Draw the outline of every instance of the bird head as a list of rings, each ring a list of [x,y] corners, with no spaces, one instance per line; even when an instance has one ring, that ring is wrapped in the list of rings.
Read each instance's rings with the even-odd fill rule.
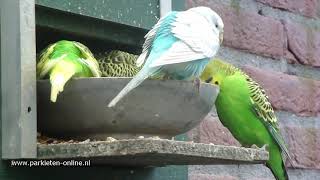
[[[118,50],[114,50],[110,51],[107,55],[106,58],[108,61],[109,62],[113,64],[119,64],[124,63],[124,62],[123,58],[124,59],[122,56],[122,52]]]
[[[235,67],[234,66],[219,59],[215,58],[209,62],[202,74],[201,73],[200,79],[205,82],[208,83],[214,84],[220,86],[224,79],[229,76],[235,74],[236,72],[240,72],[240,70]]]
[[[199,6],[201,7],[197,7],[189,9],[189,10],[199,14],[203,16],[212,26],[212,30],[218,35],[219,35],[219,40],[221,45],[223,41],[224,24],[221,17],[214,11],[210,8],[209,7],[205,7]]]

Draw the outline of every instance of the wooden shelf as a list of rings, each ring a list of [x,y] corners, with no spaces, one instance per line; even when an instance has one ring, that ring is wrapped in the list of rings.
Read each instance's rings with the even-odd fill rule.
[[[146,138],[142,139],[118,140],[110,142],[104,141],[72,143],[50,144],[38,144],[38,159],[91,159],[92,163],[131,166],[153,166],[176,165],[198,165],[221,164],[253,164],[264,163],[268,158],[268,152],[264,150],[229,146],[207,144],[170,140]]]

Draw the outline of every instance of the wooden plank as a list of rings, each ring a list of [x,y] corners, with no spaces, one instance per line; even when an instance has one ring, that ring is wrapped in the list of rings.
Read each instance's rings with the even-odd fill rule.
[[[92,44],[96,46],[89,46],[89,48],[97,47],[104,48],[108,48],[111,46],[120,45],[125,45],[133,49],[139,49],[142,45],[144,40],[143,36],[147,33],[147,29],[138,28],[126,25],[116,23],[99,19],[89,17],[77,14],[69,13],[61,11],[56,10],[51,8],[36,6],[36,20],[37,28],[39,27],[44,28],[51,31],[50,36],[38,34],[37,38],[41,39],[42,43],[46,44],[45,46],[60,39],[64,39],[79,40],[79,37],[93,39],[94,41]],[[80,41],[87,45],[85,41]],[[136,52],[140,52],[142,50],[136,50]],[[44,41],[49,41],[51,42],[44,43]]]
[[[168,12],[172,11],[172,0],[160,0],[160,17],[162,17],[168,13]]]
[[[93,0],[92,3],[81,3],[84,1],[68,1],[64,0],[59,2],[47,0],[37,0],[36,4],[37,45],[38,51],[44,48],[49,44],[57,41],[63,39],[77,40],[85,44],[91,49],[96,52],[99,52],[114,49],[119,49],[133,53],[138,55],[141,51],[141,47],[144,41],[144,36],[147,32],[157,21],[158,16],[160,15],[158,1],[160,0],[143,0],[135,1],[131,0],[121,1],[100,1]],[[181,0],[177,1],[172,1],[172,10],[184,10],[185,0]],[[120,19],[116,19],[118,12],[123,15]],[[133,22],[140,22],[140,26],[134,25]],[[113,12],[106,11],[112,6]],[[170,0],[161,0],[166,4]],[[151,10],[156,15],[150,15]],[[169,8],[165,9],[161,8],[166,12]]]
[[[2,123],[2,158],[6,159],[17,158],[32,158],[36,157],[36,90],[35,49],[35,4],[34,0],[21,0],[17,1],[7,0],[1,0],[1,41],[1,99],[2,97],[1,108],[2,113],[1,117]]]
[[[181,11],[187,10],[186,9],[186,0],[173,0],[172,3],[172,10]]]
[[[36,0],[37,6],[49,7],[50,8],[62,11],[81,15],[98,19],[102,20],[109,21],[132,26],[145,29],[149,29],[156,23],[159,18],[159,0],[89,0],[61,0],[57,1],[51,0]]]
[[[100,163],[112,165],[135,166],[152,166],[175,165],[198,165],[221,164],[258,164],[263,163],[268,160],[269,156],[267,151],[260,149],[245,148],[241,147],[217,145],[198,143],[161,139],[149,138],[142,139],[131,139],[108,141],[79,142],[75,143],[43,144],[38,144],[38,159],[91,159],[93,164],[100,164]]]

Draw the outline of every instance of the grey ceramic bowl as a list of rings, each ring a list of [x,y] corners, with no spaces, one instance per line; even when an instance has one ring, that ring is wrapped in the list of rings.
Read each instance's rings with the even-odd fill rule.
[[[139,86],[122,99],[114,108],[108,108],[107,105],[114,96],[128,83],[131,78],[80,78],[71,80],[65,87],[64,92],[60,93],[55,104],[49,100],[51,86],[48,80],[38,80],[37,85],[38,111],[38,131],[48,135],[63,138],[86,139],[84,138],[103,139],[109,136],[120,139],[127,138],[133,138],[139,136],[158,136],[164,138],[168,138],[186,132],[199,124],[212,108],[218,91],[217,87],[210,84],[202,83],[198,92],[192,82],[167,80],[169,81],[155,80],[146,80]]]

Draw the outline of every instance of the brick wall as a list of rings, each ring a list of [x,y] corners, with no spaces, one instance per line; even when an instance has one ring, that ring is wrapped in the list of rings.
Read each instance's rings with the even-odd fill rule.
[[[295,169],[289,167],[289,179],[320,179],[320,0],[186,0],[187,8],[201,5],[210,7],[222,16],[225,26],[224,43],[218,54],[219,57],[243,69],[265,89],[277,114],[282,132],[294,161]],[[262,165],[230,165],[226,166],[189,166],[189,180],[219,180],[225,179],[229,180],[244,179],[274,179],[270,171]],[[196,142],[230,145],[240,145],[232,136],[228,130],[222,126],[213,111],[199,126],[188,133],[189,137]]]

